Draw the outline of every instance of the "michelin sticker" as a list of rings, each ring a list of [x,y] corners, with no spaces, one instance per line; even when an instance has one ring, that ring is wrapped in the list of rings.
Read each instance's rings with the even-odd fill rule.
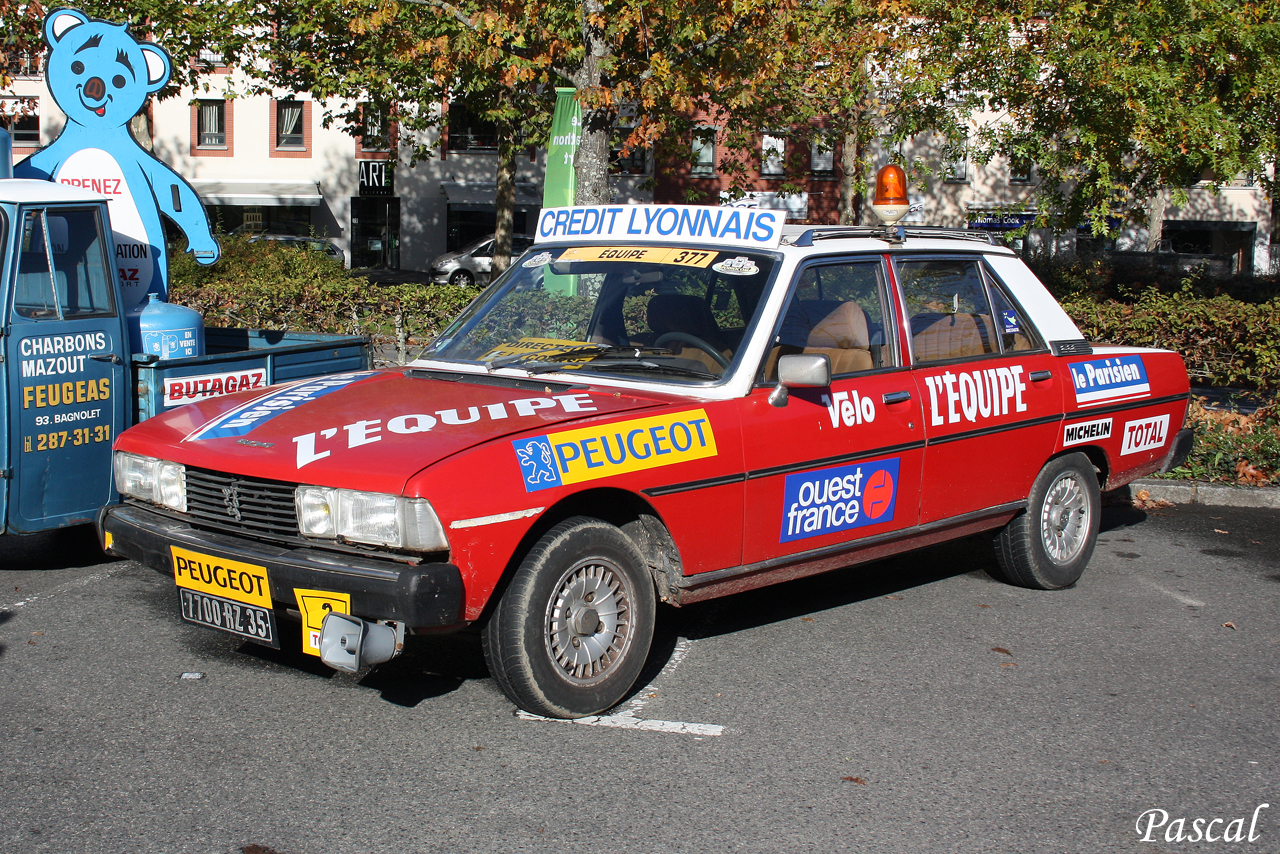
[[[1063,447],[1075,445],[1090,441],[1108,439],[1112,433],[1112,418],[1098,420],[1069,424],[1064,427],[1063,440]]]
[[[526,491],[530,492],[709,457],[717,456],[714,434],[704,409],[607,424],[516,440],[512,444],[521,472]]]
[[[353,373],[342,374],[301,382],[258,398],[239,408],[232,410],[186,437],[183,441],[191,441],[242,436],[282,414],[327,395],[374,374],[371,370]]]
[[[894,516],[900,457],[835,467],[789,475],[785,479],[780,542],[787,542],[892,521]]]
[[[1094,404],[1146,396],[1151,392],[1142,356],[1132,355],[1068,364],[1072,375],[1077,405]]]

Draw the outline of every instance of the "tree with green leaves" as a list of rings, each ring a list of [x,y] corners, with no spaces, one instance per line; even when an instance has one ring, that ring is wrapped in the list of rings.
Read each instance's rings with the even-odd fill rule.
[[[1171,190],[1175,204],[1186,202],[1186,188],[1203,179],[1219,185],[1247,172],[1262,175],[1274,197],[1274,178],[1266,169],[1275,162],[1280,131],[1280,6],[1261,0],[1090,0],[1046,8],[1021,2],[995,2],[976,7],[936,0],[918,0],[918,14],[904,24],[919,52],[911,61],[930,72],[904,81],[903,102],[915,114],[916,125],[937,124],[945,114],[956,127],[972,116],[980,117],[970,148],[979,159],[999,154],[1032,162],[1039,179],[1041,224],[1069,228],[1088,221],[1101,234],[1110,217],[1149,221],[1152,200]]]

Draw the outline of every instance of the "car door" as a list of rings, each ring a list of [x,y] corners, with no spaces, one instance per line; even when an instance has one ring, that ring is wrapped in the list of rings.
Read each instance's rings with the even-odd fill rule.
[[[895,258],[893,267],[909,325],[913,376],[925,415],[923,421],[927,438],[920,503],[921,525],[983,512],[1026,499],[1033,480],[1053,450],[1062,413],[1062,382],[1054,375],[1055,362],[1029,319],[978,254],[947,256],[902,255]]]
[[[113,274],[109,261],[110,244],[97,207],[28,209],[21,212],[10,269],[11,290],[6,308],[5,353],[9,382],[9,450],[12,474],[7,520],[9,529],[26,532],[91,521],[100,507],[114,500],[111,459],[112,440],[126,425],[127,394],[123,320],[114,301]]]
[[[924,437],[920,403],[899,351],[883,258],[818,259],[799,269],[761,374],[762,381],[740,404],[746,466],[744,564],[752,564],[840,552],[856,541],[915,526]],[[792,389],[785,407],[771,406],[768,396],[776,379],[778,358],[795,353],[818,353],[829,357],[833,376],[829,388]]]

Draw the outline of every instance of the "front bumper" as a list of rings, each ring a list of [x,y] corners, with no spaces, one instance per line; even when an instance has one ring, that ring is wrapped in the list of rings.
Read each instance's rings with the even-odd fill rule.
[[[186,523],[137,506],[125,504],[104,508],[97,517],[100,543],[110,534],[111,552],[137,561],[173,578],[171,545],[208,555],[262,566],[267,568],[272,598],[276,608],[297,608],[294,588],[350,594],[352,614],[369,620],[390,620],[404,623],[409,629],[434,628],[457,625],[463,622],[464,589],[460,569],[452,564],[426,563],[415,566],[387,560],[307,548],[290,548],[192,528]]]

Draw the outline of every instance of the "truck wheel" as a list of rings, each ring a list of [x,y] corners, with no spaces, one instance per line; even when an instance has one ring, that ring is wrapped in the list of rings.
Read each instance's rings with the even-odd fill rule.
[[[589,517],[574,517],[557,524],[538,541],[523,560],[483,629],[482,642],[486,663],[498,686],[523,710],[552,717],[573,718],[602,712],[619,703],[633,686],[646,661],[654,631],[655,593],[644,559],[635,544],[617,527]]]
[[[1008,523],[996,536],[996,554],[1002,579],[1018,586],[1047,590],[1071,586],[1078,580],[1092,555],[1099,528],[1100,488],[1093,466],[1085,455],[1076,453],[1052,459],[1040,472],[1032,487],[1027,509]]]

